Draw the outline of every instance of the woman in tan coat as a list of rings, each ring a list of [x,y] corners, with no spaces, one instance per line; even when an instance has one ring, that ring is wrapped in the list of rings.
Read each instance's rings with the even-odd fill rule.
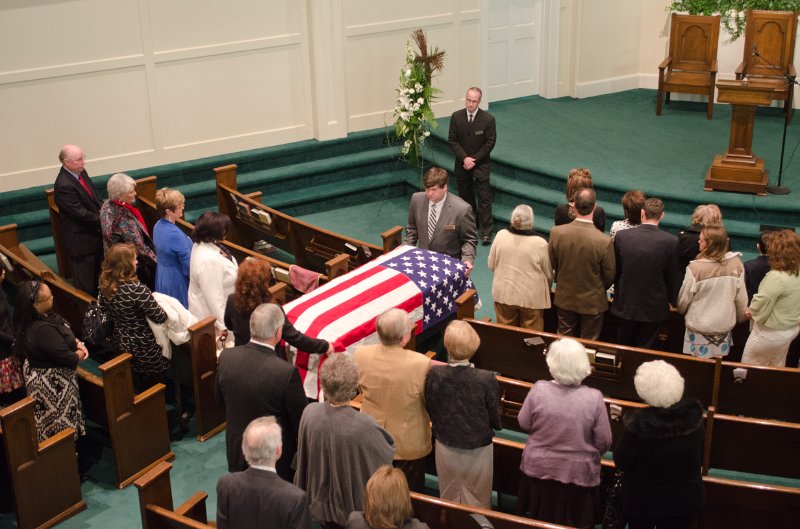
[[[548,242],[533,230],[534,216],[532,208],[527,205],[519,205],[512,211],[510,227],[498,232],[491,247],[488,259],[488,268],[494,272],[492,291],[497,322],[537,330],[544,330],[543,310],[551,306],[550,289],[553,277],[553,272],[548,253]]]

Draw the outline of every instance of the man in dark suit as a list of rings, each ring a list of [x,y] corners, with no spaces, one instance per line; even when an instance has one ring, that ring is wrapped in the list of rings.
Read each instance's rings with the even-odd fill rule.
[[[425,191],[416,193],[411,197],[405,241],[409,245],[417,245],[421,248],[439,252],[464,261],[471,271],[476,251],[476,239],[475,224],[472,208],[463,200],[448,192],[448,174],[443,168],[433,167],[428,170],[423,179]]]
[[[312,524],[306,492],[282,479],[276,474],[275,464],[282,454],[281,429],[275,418],[270,416],[258,418],[249,423],[243,434],[242,450],[249,466],[247,470],[222,476],[217,483],[217,528],[222,529],[258,529],[266,527],[273,529],[312,529]]]
[[[471,206],[477,216],[483,245],[490,245],[493,228],[492,201],[490,185],[490,154],[496,142],[496,129],[494,116],[478,108],[482,97],[482,91],[476,87],[470,87],[466,94],[466,109],[454,112],[451,117],[448,140],[449,145],[455,156],[454,174],[456,178],[459,196]]]
[[[554,301],[557,308],[559,334],[595,340],[599,337],[602,328],[604,312],[608,309],[607,290],[613,282],[615,274],[615,259],[613,245],[610,238],[596,229],[593,223],[593,214],[596,203],[595,190],[586,187],[576,193],[575,208],[578,216],[571,223],[553,227],[548,246],[550,259],[555,272],[556,287]]]
[[[652,349],[656,345],[660,324],[669,318],[669,305],[675,306],[680,283],[678,257],[678,237],[658,229],[664,214],[664,204],[659,198],[647,198],[641,211],[641,223],[638,227],[616,232],[614,243],[617,270],[615,282],[615,299],[609,311],[619,317],[618,340],[619,344]]]
[[[753,296],[757,293],[760,283],[771,268],[769,262],[767,248],[767,244],[765,240],[765,231],[761,231],[757,243],[757,248],[759,252],[759,256],[743,263],[744,267],[745,283],[748,296],[748,301],[752,300]]]
[[[103,250],[100,227],[99,213],[102,203],[97,194],[92,182],[84,168],[85,156],[81,148],[76,145],[64,145],[61,150],[59,156],[62,166],[56,179],[54,189],[54,200],[60,211],[61,225],[61,240],[67,256],[75,286],[89,294],[96,297],[98,293],[98,279],[103,256]]]
[[[307,401],[297,369],[292,365],[276,355],[275,346],[281,339],[284,316],[279,306],[270,303],[257,306],[250,319],[251,341],[245,345],[224,350],[220,356],[217,373],[217,398],[226,409],[226,438],[228,467],[231,472],[244,470],[247,465],[241,449],[243,431],[254,418],[270,415],[275,416],[283,431],[283,455],[277,462],[277,475],[292,483],[294,473],[291,464],[296,451],[300,420]]]

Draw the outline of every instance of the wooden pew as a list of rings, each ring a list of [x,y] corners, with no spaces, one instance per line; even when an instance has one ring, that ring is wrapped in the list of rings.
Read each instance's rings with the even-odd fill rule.
[[[1,438],[16,509],[17,525],[20,529],[45,528],[53,526],[85,509],[87,503],[82,499],[74,438],[75,431],[69,427],[41,443],[36,442],[37,434],[34,416],[35,400],[27,396],[19,401],[0,410]]]
[[[566,528],[566,526],[539,521],[534,519],[467,505],[442,499],[419,493],[411,492],[411,500],[415,517],[428,525],[432,529],[464,529],[480,527],[473,517],[475,515],[485,517],[495,529],[519,529],[526,528],[553,529]]]
[[[705,475],[703,479],[706,489],[706,500],[698,521],[697,529],[739,528],[744,529],[758,528],[781,529],[795,528],[797,524],[797,517],[800,513],[800,489],[770,485],[758,484],[709,476]],[[522,443],[495,438],[493,442],[494,450],[494,464],[495,490],[501,493],[517,495],[522,453],[524,447]],[[613,474],[615,467],[612,461],[603,460],[601,463],[603,475]],[[748,446],[748,453],[742,453],[740,457],[747,457],[750,451]]]
[[[58,275],[66,280],[72,278],[72,273],[70,261],[67,257],[67,254],[61,231],[61,220],[59,208],[55,202],[53,188],[49,188],[44,191],[47,197],[49,215],[57,261]]]
[[[44,277],[55,277],[55,273],[37,257],[23,244],[19,242],[16,223],[11,225],[0,226],[0,252],[7,257],[14,267],[13,274],[9,275],[9,279],[16,282],[38,279]]]
[[[177,529],[181,528],[202,529],[207,529],[214,526],[208,523],[205,502],[208,496],[205,492],[198,492],[176,509],[173,506],[173,499],[169,474],[172,465],[166,462],[162,462],[134,482],[138,490],[139,503],[143,529]]]
[[[800,369],[766,367],[723,361],[719,372],[719,393],[717,405],[717,411],[721,413],[779,420],[800,423]],[[734,369],[747,369],[746,378],[738,383],[734,375]]]
[[[106,429],[109,435],[114,456],[118,488],[123,489],[160,462],[173,459],[175,454],[171,451],[164,396],[164,384],[157,384],[138,395],[134,394],[130,364],[132,356],[124,353],[98,367],[104,376],[98,377],[80,367],[78,369],[81,398],[86,417]]]
[[[642,363],[657,359],[666,360],[677,368],[685,380],[685,396],[698,399],[706,408],[713,403],[716,361],[695,358],[687,355],[666,353],[582,339],[577,339],[589,349],[613,354],[616,358],[616,366],[594,365],[596,371],[584,381],[585,385],[598,389],[606,396],[631,401],[640,401],[632,380],[636,370]],[[473,359],[476,367],[492,371],[508,377],[534,382],[541,379],[551,379],[544,354],[547,344],[563,337],[555,334],[529,330],[493,323],[468,320],[481,338],[481,345]],[[544,343],[535,346],[526,344],[526,339],[539,339]]]
[[[383,241],[383,248],[359,240],[350,238],[315,226],[281,212],[237,191],[237,165],[228,165],[214,169],[217,185],[218,210],[230,216],[232,220],[230,240],[247,248],[256,240],[263,239],[294,256],[296,264],[305,268],[322,272],[327,261],[336,258],[345,260],[347,266],[332,273],[332,278],[355,268],[401,245],[402,227],[397,226],[381,234]],[[271,219],[271,224],[265,224],[246,212],[257,209],[267,213]]]
[[[198,429],[197,439],[202,442],[207,440],[224,429],[226,419],[224,407],[218,403],[215,396],[216,390],[217,357],[216,352],[215,318],[209,317],[189,327],[190,339],[188,343],[173,347],[173,361],[175,365],[177,380],[185,386],[193,388],[196,409],[195,414],[197,419]]]

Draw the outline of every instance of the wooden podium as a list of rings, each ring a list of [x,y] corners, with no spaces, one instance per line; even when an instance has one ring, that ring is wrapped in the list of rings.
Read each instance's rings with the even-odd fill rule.
[[[756,105],[771,105],[774,85],[756,80],[721,80],[716,83],[718,91],[717,101],[721,103],[730,103],[732,107],[729,147],[725,155],[717,155],[707,173],[704,185],[705,191],[720,190],[744,192],[765,195],[768,182],[768,173],[764,169],[764,160],[755,156],[752,152],[752,140]]]

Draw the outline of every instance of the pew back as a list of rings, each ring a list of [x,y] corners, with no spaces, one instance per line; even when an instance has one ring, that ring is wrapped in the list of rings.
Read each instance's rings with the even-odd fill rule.
[[[198,529],[206,529],[213,526],[208,524],[205,502],[208,494],[202,492],[198,492],[176,509],[173,508],[173,499],[169,475],[172,465],[166,462],[161,462],[135,481],[135,485],[138,490],[139,503],[143,529],[187,528]]]

